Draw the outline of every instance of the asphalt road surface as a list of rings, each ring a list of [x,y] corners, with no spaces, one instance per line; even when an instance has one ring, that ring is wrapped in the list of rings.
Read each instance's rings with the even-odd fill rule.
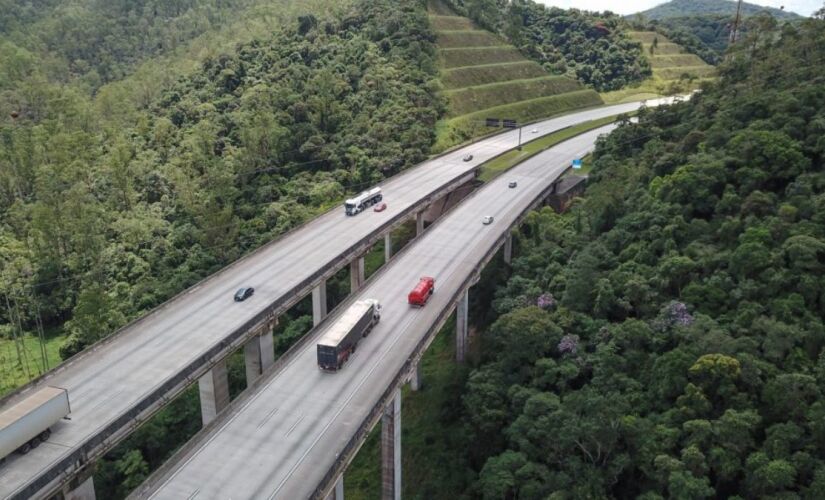
[[[269,244],[263,249],[237,262],[169,302],[93,352],[81,354],[47,374],[36,386],[51,385],[68,389],[72,410],[71,421],[64,420],[55,425],[50,439],[26,455],[12,454],[0,468],[0,499],[18,495],[35,479],[62,468],[58,464],[91,440],[104,437],[103,429],[152,396],[156,389],[179,374],[184,367],[194,362],[275,301],[294,292],[296,286],[316,271],[336,260],[343,250],[373,234],[378,227],[431,192],[468,172],[490,158],[516,146],[518,131],[514,130],[481,141],[428,161],[381,184],[388,208],[379,214],[368,210],[354,217],[344,216],[343,208],[322,215],[299,229]],[[526,128],[523,139],[530,140],[574,124],[637,109],[638,102],[583,111],[537,123]],[[234,303],[233,294],[240,286],[254,286],[256,295],[244,302]],[[311,417],[302,417],[288,435],[294,438],[304,436],[304,427],[315,424]],[[415,267],[399,278],[399,286],[406,288],[414,277],[426,270]],[[313,403],[322,411],[328,408],[330,395],[321,393]],[[18,394],[3,402],[5,409],[23,396]],[[465,162],[461,159],[467,152],[473,155],[473,161]],[[441,262],[440,252],[432,257],[433,262]],[[282,422],[286,411],[275,422]],[[364,359],[369,353],[358,354]],[[539,133],[529,133],[534,127]],[[313,379],[321,376],[313,372]]]
[[[349,300],[372,298],[382,301],[382,321],[358,345],[355,353],[339,373],[322,372],[316,364],[316,342],[309,342],[281,369],[270,372],[254,392],[236,401],[216,422],[210,430],[200,433],[188,450],[150,479],[134,496],[164,499],[308,498],[371,410],[444,308],[499,238],[574,159],[591,150],[598,135],[609,130],[610,126],[573,138],[521,164],[466,199]],[[422,275],[436,277],[436,292],[424,308],[410,308],[405,297]],[[334,317],[311,334],[318,339]],[[483,215],[494,215],[494,223],[482,226]],[[509,181],[517,180],[518,188],[508,188]]]

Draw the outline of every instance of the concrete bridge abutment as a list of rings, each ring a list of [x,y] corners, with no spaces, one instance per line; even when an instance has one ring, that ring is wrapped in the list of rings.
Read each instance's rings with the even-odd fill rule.
[[[327,314],[327,299],[326,280],[324,279],[312,290],[312,296],[313,326],[317,326],[324,318]]]
[[[275,360],[274,353],[274,342],[271,330],[267,328],[267,331],[248,340],[244,347],[244,354],[245,362],[247,387],[251,386],[253,382],[263,374],[267,369],[273,365]]]
[[[344,500],[344,493],[343,474],[341,474],[336,481],[334,487],[325,498],[325,500]]]
[[[360,289],[365,281],[365,263],[364,256],[359,256],[350,263],[350,274],[351,292],[353,293]]]
[[[385,409],[382,418],[381,444],[382,460],[382,500],[401,500],[401,389],[396,389],[394,396]]]
[[[226,364],[226,360],[221,360],[199,379],[199,392],[203,425],[205,426],[215,419],[220,412],[227,407],[230,401],[228,375]]]
[[[72,481],[63,489],[62,494],[63,500],[96,500],[96,494],[93,481],[93,477],[90,473],[85,479],[76,479]]]
[[[465,360],[467,351],[468,335],[468,324],[469,294],[469,289],[463,292],[456,307],[456,361],[462,364]]]

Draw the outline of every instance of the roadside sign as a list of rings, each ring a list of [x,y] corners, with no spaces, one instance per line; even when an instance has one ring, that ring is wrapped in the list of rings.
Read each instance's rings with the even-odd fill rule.
[[[572,168],[575,169],[581,169],[582,167],[582,160],[580,159],[574,159],[572,162]]]
[[[499,127],[500,125],[500,119],[498,118],[486,118],[486,126],[489,127]]]
[[[503,122],[503,127],[506,128],[517,128],[518,126],[516,120],[508,119],[504,119]]]

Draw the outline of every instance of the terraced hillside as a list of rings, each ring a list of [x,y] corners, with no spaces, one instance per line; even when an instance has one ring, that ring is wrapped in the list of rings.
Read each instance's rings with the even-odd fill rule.
[[[440,58],[440,76],[448,106],[448,116],[440,125],[435,150],[441,150],[470,138],[491,131],[483,125],[486,117],[510,118],[526,122],[580,108],[603,104],[598,93],[567,77],[550,75],[538,63],[525,59],[516,48],[494,34],[476,27],[470,19],[457,15],[438,0],[431,0],[429,6],[430,20],[436,32]]]
[[[662,35],[655,32],[630,32],[629,35],[634,39],[642,43],[645,55],[650,61],[653,69],[654,77],[665,81],[679,79],[683,74],[696,78],[703,78],[712,77],[715,73],[715,68],[709,65],[696,55],[688,53],[679,45],[672,42]],[[651,55],[650,50],[653,44],[656,39],[656,45]]]
[[[650,61],[653,73],[652,77],[639,85],[612,92],[602,94],[603,99],[609,103],[656,97],[660,95],[679,93],[695,89],[701,81],[715,76],[715,67],[707,64],[700,58],[694,54],[689,53],[680,45],[671,41],[661,34],[651,31],[636,31],[628,33],[630,37],[642,43],[644,56]],[[655,39],[656,45],[650,53]]]

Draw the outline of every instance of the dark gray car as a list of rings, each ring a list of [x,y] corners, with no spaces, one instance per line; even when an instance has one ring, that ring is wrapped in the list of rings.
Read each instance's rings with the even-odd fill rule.
[[[238,289],[234,297],[234,300],[239,302],[244,300],[252,296],[254,292],[254,288],[250,287],[245,287]]]

